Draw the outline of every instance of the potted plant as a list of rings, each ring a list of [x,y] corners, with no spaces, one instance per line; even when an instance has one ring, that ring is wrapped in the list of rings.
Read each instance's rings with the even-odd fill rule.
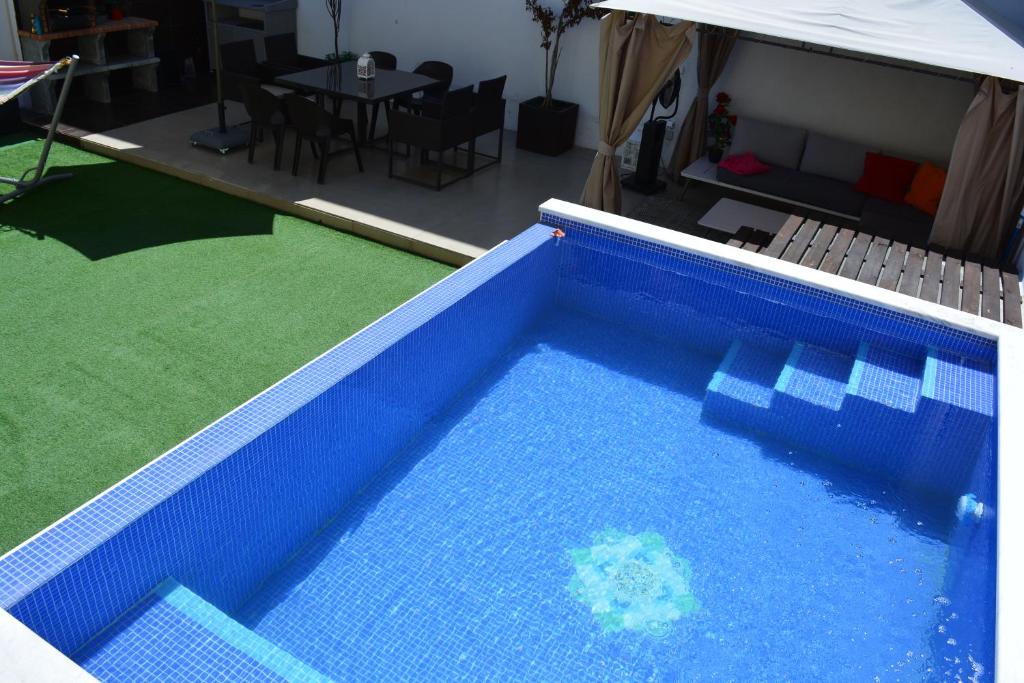
[[[344,55],[340,52],[340,31],[342,8],[342,0],[325,0],[325,5],[330,18],[333,31],[333,41],[334,51],[326,55],[325,60],[330,63],[337,63],[348,60],[343,59]]]
[[[540,26],[542,38],[541,46],[545,52],[545,94],[522,102],[519,106],[516,147],[552,156],[560,155],[574,145],[579,108],[577,103],[558,100],[553,97],[553,89],[562,49],[560,40],[568,30],[577,26],[586,19],[599,16],[598,12],[590,7],[592,0],[563,0],[561,10],[557,13],[537,0],[525,0],[526,8],[534,22]]]
[[[708,130],[711,141],[708,151],[708,159],[713,163],[717,163],[721,160],[724,153],[731,143],[733,128],[736,122],[736,116],[728,111],[732,99],[726,92],[719,92],[716,96],[716,107],[708,117]]]

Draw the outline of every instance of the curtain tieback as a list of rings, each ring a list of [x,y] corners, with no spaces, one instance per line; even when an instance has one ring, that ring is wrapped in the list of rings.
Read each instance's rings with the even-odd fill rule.
[[[597,148],[597,153],[604,156],[613,157],[616,151],[616,147],[607,143],[603,141],[600,141]]]

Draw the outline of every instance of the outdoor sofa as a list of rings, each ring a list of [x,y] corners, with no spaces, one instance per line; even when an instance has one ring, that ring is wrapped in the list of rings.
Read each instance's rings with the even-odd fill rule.
[[[739,175],[719,166],[715,170],[718,184],[798,203],[859,221],[861,230],[910,244],[926,244],[932,224],[932,216],[902,202],[894,202],[861,193],[854,187],[864,171],[865,158],[868,152],[878,151],[867,146],[799,128],[742,116],[737,122],[729,154],[752,152],[758,159],[771,167],[768,171],[751,175]]]

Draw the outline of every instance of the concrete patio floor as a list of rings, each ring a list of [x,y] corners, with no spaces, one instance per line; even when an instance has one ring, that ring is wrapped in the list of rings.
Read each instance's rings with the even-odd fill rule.
[[[249,165],[244,148],[224,156],[189,146],[190,133],[216,124],[216,105],[207,105],[105,132],[81,135],[80,142],[85,149],[151,168],[397,247],[459,266],[536,222],[538,205],[551,197],[577,202],[595,152],[578,147],[554,159],[516,149],[514,132],[505,134],[503,162],[438,192],[387,177],[387,153],[380,149],[362,148],[365,173],[358,173],[352,153],[344,152],[331,159],[325,185],[315,183],[315,161],[307,145],[302,152],[299,176],[291,176],[293,138],[286,139],[281,171],[272,168],[273,146],[269,138],[258,147],[255,163]],[[228,123],[247,121],[242,105],[228,102]],[[480,138],[479,151],[496,150],[497,134]],[[626,192],[624,213],[628,213],[639,198]]]

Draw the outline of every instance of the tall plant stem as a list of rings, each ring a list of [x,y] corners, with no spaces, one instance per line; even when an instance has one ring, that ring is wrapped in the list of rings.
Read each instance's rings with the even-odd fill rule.
[[[553,46],[546,54],[546,63],[545,86],[546,92],[544,105],[547,109],[553,105],[553,87],[554,83],[561,51],[560,45],[560,41],[565,30],[563,19],[560,15],[558,25],[555,31],[555,38]],[[548,53],[550,53],[550,62],[548,59]]]
[[[545,97],[542,105],[545,109],[551,106],[552,94],[551,82],[549,74],[550,74],[550,61],[551,49],[550,46],[545,49]]]

